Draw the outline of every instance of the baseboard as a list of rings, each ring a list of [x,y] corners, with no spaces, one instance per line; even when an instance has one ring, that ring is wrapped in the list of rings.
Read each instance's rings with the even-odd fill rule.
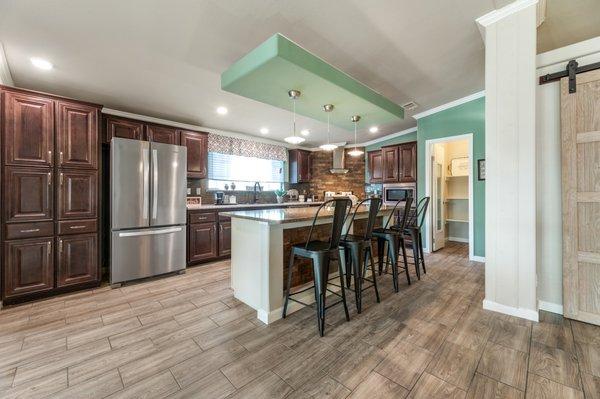
[[[534,321],[539,321],[539,316],[538,312],[530,309],[521,308],[517,308],[501,304],[491,301],[483,299],[483,309],[489,310],[505,314]]]
[[[558,314],[563,315],[563,305],[544,301],[540,300],[538,300],[538,308],[545,311]]]
[[[447,237],[447,241],[451,241],[465,243],[469,243],[469,239],[468,238],[456,237]]]
[[[486,259],[487,258],[480,256],[476,256],[474,255],[470,257],[470,260],[473,261],[484,263],[485,263]]]

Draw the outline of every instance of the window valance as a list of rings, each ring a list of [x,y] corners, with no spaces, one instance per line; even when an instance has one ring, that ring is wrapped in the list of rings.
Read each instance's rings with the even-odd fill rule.
[[[217,153],[273,160],[287,161],[287,151],[286,147],[238,138],[225,136],[214,134],[208,134],[208,151]]]

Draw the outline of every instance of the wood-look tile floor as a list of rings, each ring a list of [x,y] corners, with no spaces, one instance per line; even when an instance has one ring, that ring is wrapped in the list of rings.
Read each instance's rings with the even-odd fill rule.
[[[467,260],[467,246],[451,243],[446,249],[426,257],[428,273],[409,287],[404,281],[398,294],[393,292],[390,276],[380,278],[381,303],[376,304],[372,292],[365,293],[362,313],[358,315],[350,298],[351,321],[346,323],[340,306],[329,310],[325,337],[318,338],[314,310],[306,308],[267,327],[255,319],[255,312],[233,298],[229,285],[229,263],[225,261],[188,269],[187,274],[147,281],[113,290],[109,286],[0,310],[0,397],[103,398],[355,398],[600,398],[600,328],[543,312],[540,324],[482,310],[481,305],[484,293],[484,266]]]

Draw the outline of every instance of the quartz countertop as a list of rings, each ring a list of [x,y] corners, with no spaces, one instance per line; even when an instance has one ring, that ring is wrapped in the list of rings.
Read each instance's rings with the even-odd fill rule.
[[[213,204],[191,205],[187,205],[187,210],[221,210],[238,209],[242,210],[248,208],[274,208],[297,207],[309,207],[319,205],[323,202],[311,202],[289,201],[291,202],[277,203],[267,203],[245,204],[229,204],[217,205]]]
[[[229,211],[222,212],[219,214],[233,218],[239,218],[253,220],[270,224],[280,224],[307,221],[312,221],[317,211],[317,207],[297,207],[278,209],[267,209],[251,210]],[[318,219],[325,219],[333,217],[333,208],[329,209],[323,209],[319,214]],[[392,207],[381,206],[378,216],[389,215],[392,210]],[[369,210],[369,206],[361,206],[357,214],[366,214]],[[356,209],[353,207],[352,212]]]

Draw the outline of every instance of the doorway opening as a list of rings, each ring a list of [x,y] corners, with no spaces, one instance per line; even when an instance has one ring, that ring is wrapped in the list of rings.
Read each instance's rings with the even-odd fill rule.
[[[426,141],[426,157],[427,161],[426,180],[426,195],[431,197],[431,206],[426,219],[426,246],[429,251],[437,251],[452,243],[463,243],[469,246],[469,258],[473,259],[473,203],[472,170],[472,134],[462,135]]]

